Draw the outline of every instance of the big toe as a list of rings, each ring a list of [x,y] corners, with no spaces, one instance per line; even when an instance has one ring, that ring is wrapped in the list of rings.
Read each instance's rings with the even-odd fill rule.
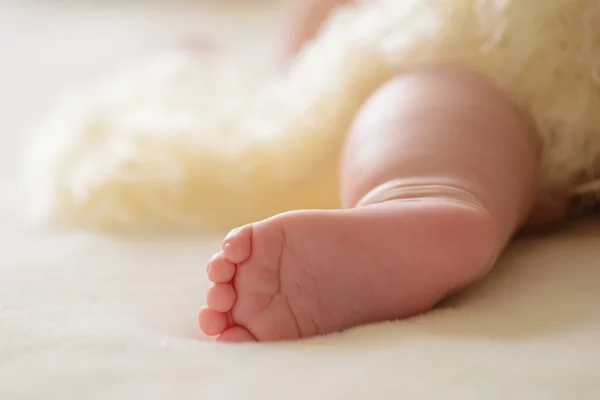
[[[228,260],[233,263],[241,263],[245,261],[250,257],[252,242],[252,225],[247,225],[235,229],[228,234],[224,240],[223,245],[223,253]]]
[[[218,342],[231,343],[256,342],[256,338],[246,329],[240,326],[236,326],[224,331],[218,336],[217,340]]]

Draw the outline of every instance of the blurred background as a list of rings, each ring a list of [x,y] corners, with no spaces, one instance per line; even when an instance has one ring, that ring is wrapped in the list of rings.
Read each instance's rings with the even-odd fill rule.
[[[7,182],[15,177],[20,147],[31,127],[37,123],[61,94],[70,88],[91,84],[94,80],[107,76],[124,64],[140,61],[166,48],[207,40],[227,49],[251,53],[257,57],[278,59],[287,0],[62,0],[0,0],[0,183],[0,192],[9,191]]]
[[[31,346],[71,342],[69,338],[91,335],[100,324],[100,332],[119,332],[126,325],[142,323],[198,338],[195,316],[203,301],[205,286],[203,268],[199,268],[218,247],[218,241],[169,241],[149,242],[99,237],[80,232],[46,232],[24,226],[15,186],[19,182],[20,156],[23,145],[63,95],[73,88],[82,88],[114,75],[123,66],[141,64],[171,48],[211,42],[224,51],[247,53],[274,62],[281,59],[286,6],[286,0],[0,0],[0,338],[0,361],[31,351]],[[1,395],[6,383],[0,375],[0,399],[18,398]],[[29,387],[28,379],[20,389]],[[15,377],[25,376],[17,370]]]

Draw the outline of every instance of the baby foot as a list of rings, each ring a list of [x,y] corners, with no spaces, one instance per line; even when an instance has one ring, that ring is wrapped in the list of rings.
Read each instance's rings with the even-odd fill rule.
[[[270,219],[234,230],[224,240],[222,249],[209,263],[207,273],[213,284],[207,295],[207,306],[199,313],[200,327],[208,336],[218,336],[218,340],[229,342],[290,340],[329,333],[368,323],[411,316],[430,309],[451,291],[468,283],[491,266],[497,250],[494,225],[487,212],[478,205],[440,199],[394,200],[372,206],[343,210],[319,211],[297,211],[281,214]]]

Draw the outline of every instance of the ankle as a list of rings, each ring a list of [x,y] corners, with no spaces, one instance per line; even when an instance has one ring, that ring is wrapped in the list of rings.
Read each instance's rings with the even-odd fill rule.
[[[498,220],[497,215],[491,212],[488,206],[465,185],[431,180],[409,181],[404,178],[387,182],[373,189],[359,201],[356,207],[375,206],[380,205],[384,207],[394,203],[419,201],[432,206],[440,216],[440,225],[444,225],[448,232],[443,233],[447,236],[446,245],[452,247],[449,251],[456,254],[472,254],[473,260],[467,264],[480,265],[483,272],[476,272],[475,275],[484,275],[494,263],[496,259],[511,237],[503,233],[503,221]],[[468,272],[465,281],[469,281],[473,279]]]
[[[409,196],[405,194],[397,198],[364,205],[365,208],[381,209],[399,216],[399,225],[412,232],[412,239],[402,241],[419,254],[415,266],[425,275],[430,277],[424,284],[421,291],[423,297],[419,301],[430,308],[448,295],[485,276],[493,267],[506,242],[500,237],[498,223],[482,204],[475,199],[458,191],[459,196],[452,196],[449,189],[442,195]]]

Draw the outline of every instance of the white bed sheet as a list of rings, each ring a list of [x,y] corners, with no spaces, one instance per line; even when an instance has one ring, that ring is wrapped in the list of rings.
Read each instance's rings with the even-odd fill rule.
[[[545,237],[523,240],[512,246],[493,276],[431,314],[408,321],[380,324],[309,341],[269,345],[219,346],[200,336],[194,319],[208,285],[203,275],[205,261],[218,246],[218,238],[206,237],[103,237],[81,232],[34,232],[20,222],[14,192],[17,155],[27,129],[66,87],[90,81],[123,62],[132,61],[189,34],[208,35],[221,42],[272,56],[281,8],[246,2],[235,7],[233,2],[57,2],[0,0],[0,297],[0,400],[42,399],[352,399],[375,398],[434,399],[600,399],[600,221],[589,221]]]

